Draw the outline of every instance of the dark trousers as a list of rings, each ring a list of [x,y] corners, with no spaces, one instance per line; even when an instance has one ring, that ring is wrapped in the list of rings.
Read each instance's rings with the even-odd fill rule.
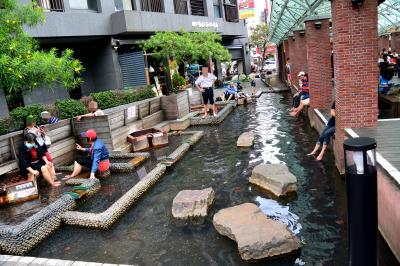
[[[334,135],[335,131],[335,126],[326,126],[322,133],[321,134],[317,143],[321,145],[328,145],[332,136]]]

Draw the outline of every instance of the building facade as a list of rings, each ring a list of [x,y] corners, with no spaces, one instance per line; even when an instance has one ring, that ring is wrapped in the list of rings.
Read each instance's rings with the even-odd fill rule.
[[[39,40],[43,49],[55,47],[61,50],[67,48],[74,49],[75,57],[82,61],[85,71],[82,75],[83,82],[75,93],[79,95],[86,95],[92,92],[129,87],[147,85],[149,81],[147,70],[152,57],[143,54],[138,42],[147,39],[152,34],[159,31],[177,31],[184,30],[189,32],[200,31],[212,31],[223,35],[223,44],[231,52],[233,59],[238,62],[238,72],[248,74],[250,70],[250,58],[247,31],[245,21],[239,20],[236,0],[37,0],[38,5],[45,9],[46,22],[34,28],[26,28],[28,33]],[[36,103],[51,103],[57,99],[69,97],[71,93],[66,90],[58,89],[39,88],[30,93],[23,96],[25,105]],[[6,115],[7,111],[4,105],[4,101],[0,101],[1,109],[0,116]],[[33,0],[20,0],[21,3],[28,3]],[[151,64],[151,69],[157,68]]]

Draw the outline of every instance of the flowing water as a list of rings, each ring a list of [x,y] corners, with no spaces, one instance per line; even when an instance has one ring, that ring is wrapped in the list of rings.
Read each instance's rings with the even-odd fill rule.
[[[312,149],[318,136],[304,118],[293,118],[288,115],[290,104],[290,94],[263,94],[257,103],[246,107],[240,106],[219,126],[194,128],[205,131],[204,137],[134,206],[108,231],[98,231],[64,226],[32,251],[29,255],[43,257],[100,262],[148,265],[245,265],[238,254],[236,244],[227,238],[219,235],[214,229],[212,223],[213,214],[221,209],[246,202],[255,202],[268,216],[285,223],[304,243],[301,254],[260,263],[270,265],[346,265],[347,247],[345,183],[336,170],[332,153],[327,153],[322,163],[307,155]],[[298,179],[298,193],[295,199],[275,201],[249,186],[248,179],[253,168],[260,163],[285,163]],[[200,189],[212,186],[216,194],[216,201],[208,217],[203,225],[183,225],[175,222],[171,214],[172,200],[181,189]],[[237,149],[236,141],[241,132],[252,130],[256,133],[255,146],[250,149]],[[111,195],[114,190],[107,190]],[[89,210],[84,205],[82,209]]]

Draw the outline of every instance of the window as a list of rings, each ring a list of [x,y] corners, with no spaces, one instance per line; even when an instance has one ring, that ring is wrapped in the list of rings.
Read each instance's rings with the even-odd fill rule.
[[[134,10],[134,5],[133,5],[131,0],[114,0],[115,9],[116,11],[127,10]]]
[[[238,7],[237,9],[236,1],[234,0],[226,0],[225,3],[225,17],[226,21],[231,22],[239,22]]]
[[[216,18],[220,18],[222,17],[221,13],[220,4],[220,0],[213,0],[214,16]]]
[[[50,11],[54,11],[63,12],[64,10],[64,4],[63,0],[37,0],[36,3],[37,5],[45,10]]]
[[[97,0],[69,0],[71,10],[72,9],[82,9],[98,11],[97,2]]]
[[[157,12],[164,12],[163,0],[141,0],[141,9],[142,11]]]

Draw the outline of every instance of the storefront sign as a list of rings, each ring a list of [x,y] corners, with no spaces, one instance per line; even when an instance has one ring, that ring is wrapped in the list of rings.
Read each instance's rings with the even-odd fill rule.
[[[239,18],[242,19],[246,19],[255,17],[255,7],[254,0],[239,0]]]
[[[192,21],[192,27],[209,28],[218,28],[218,23],[216,22],[197,21]]]

